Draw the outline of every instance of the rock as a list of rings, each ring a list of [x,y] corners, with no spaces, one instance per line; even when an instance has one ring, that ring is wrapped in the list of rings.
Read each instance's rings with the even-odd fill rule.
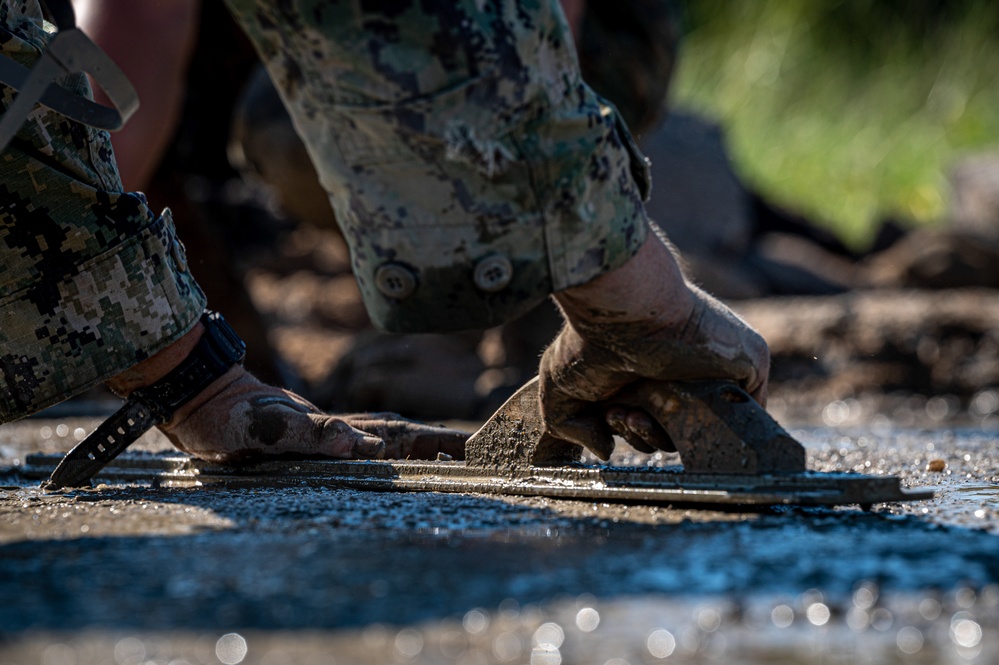
[[[334,371],[316,391],[319,403],[340,412],[390,411],[423,419],[442,419],[469,418],[478,415],[478,406],[483,397],[476,392],[476,381],[486,368],[477,353],[479,338],[477,334],[431,335],[389,335],[372,332],[357,335],[351,349],[342,358]]]
[[[893,290],[886,289],[822,297],[775,298],[737,303],[736,310],[761,333],[771,347],[773,394],[790,401],[821,404],[867,394],[900,391],[925,395],[952,394],[966,401],[986,386],[999,386],[999,292],[982,289],[939,291]]]
[[[337,229],[335,217],[327,195],[319,183],[319,179],[303,143],[297,134],[291,120],[265,70],[261,66],[250,78],[236,106],[228,151],[230,161],[247,180],[265,186],[274,197],[281,213],[298,222],[304,222],[324,228]]]
[[[845,248],[815,226],[766,204],[744,187],[730,164],[721,127],[700,117],[683,113],[671,113],[662,124],[645,137],[641,147],[651,161],[653,183],[651,199],[646,204],[650,216],[682,254],[685,266],[692,279],[708,291],[724,299],[742,299],[778,294],[813,295],[839,293],[853,285],[854,271],[848,264]],[[759,217],[765,211],[767,226],[761,226]]]
[[[809,237],[791,233],[770,232],[759,237],[753,246],[746,260],[766,282],[769,293],[776,295],[832,295],[859,286],[855,262],[846,256],[826,249]]]
[[[999,152],[991,152],[964,157],[952,169],[949,180],[951,192],[951,207],[948,217],[955,228],[974,231],[999,231]]]
[[[887,249],[868,258],[863,267],[861,280],[874,287],[937,289],[976,287],[999,288],[999,228],[993,231],[940,228],[923,228],[912,231]]]
[[[724,143],[723,133],[718,125],[689,114],[671,113],[659,127],[644,138],[641,148],[652,163],[653,185],[651,200],[646,204],[649,215],[665,232],[690,262],[723,262],[742,256],[748,249],[753,232],[753,223],[750,217],[751,199],[732,170]]]

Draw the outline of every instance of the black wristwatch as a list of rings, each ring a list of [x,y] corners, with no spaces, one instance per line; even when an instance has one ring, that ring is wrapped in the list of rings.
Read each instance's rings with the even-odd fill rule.
[[[169,421],[177,410],[192,399],[244,358],[246,349],[245,344],[219,313],[206,311],[201,318],[205,331],[198,343],[186,358],[166,376],[152,385],[133,391],[124,405],[68,453],[43,485],[43,489],[50,490],[72,487],[89,486],[94,475],[152,427]]]

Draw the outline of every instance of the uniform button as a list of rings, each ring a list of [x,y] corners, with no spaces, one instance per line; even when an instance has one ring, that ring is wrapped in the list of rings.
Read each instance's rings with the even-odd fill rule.
[[[415,291],[417,284],[416,278],[412,271],[404,266],[397,264],[386,264],[379,267],[375,273],[375,284],[379,291],[387,297],[397,299],[404,299]]]
[[[178,239],[174,238],[171,243],[171,254],[180,272],[185,272],[188,270],[188,266],[185,249],[182,243]]]
[[[475,265],[473,276],[475,285],[481,290],[487,293],[494,293],[502,290],[511,282],[513,275],[513,268],[511,262],[506,256],[493,254],[482,259]]]

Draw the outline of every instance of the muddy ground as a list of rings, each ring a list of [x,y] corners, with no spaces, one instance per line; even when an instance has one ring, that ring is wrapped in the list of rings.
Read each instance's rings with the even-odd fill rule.
[[[994,663],[999,656],[999,468],[994,433],[978,429],[916,430],[811,427],[792,432],[807,445],[811,468],[900,475],[908,487],[934,487],[938,498],[918,503],[830,509],[785,508],[747,512],[453,494],[391,494],[329,489],[154,489],[148,486],[104,485],[67,494],[44,494],[17,471],[28,452],[66,449],[94,425],[95,419],[31,419],[0,428],[0,452],[5,470],[0,491],[0,663],[100,664],[331,663],[591,663],[612,665],[671,662],[768,663]],[[643,456],[621,449],[615,463],[659,465],[674,462],[668,455]],[[161,450],[166,442],[152,433],[140,447]]]
[[[636,665],[650,663],[999,663],[999,381],[996,290],[953,290],[947,293],[870,291],[823,298],[747,301],[736,306],[770,341],[775,361],[771,411],[807,445],[811,469],[900,475],[906,485],[937,490],[932,501],[860,508],[728,511],[457,494],[380,494],[350,490],[270,487],[175,489],[116,484],[65,494],[45,494],[20,472],[27,454],[68,450],[118,404],[97,392],[0,431],[0,665],[144,665],[285,664]],[[369,342],[363,310],[337,244],[299,231],[279,266],[259,264],[247,280],[280,351],[312,398],[328,397],[329,381],[353,380],[352,392],[464,416],[491,409],[488,400],[519,380],[499,330],[478,339],[433,337],[430,342]],[[619,450],[614,463],[662,465],[677,460]],[[152,432],[138,448],[163,451],[169,443]],[[428,391],[427,368],[449,372]],[[336,374],[337,364],[353,355],[353,374]]]

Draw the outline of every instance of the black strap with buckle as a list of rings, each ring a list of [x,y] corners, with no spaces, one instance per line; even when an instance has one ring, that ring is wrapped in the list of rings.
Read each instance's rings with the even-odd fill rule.
[[[124,406],[99,426],[66,455],[43,486],[45,490],[90,486],[92,477],[152,427],[169,421],[175,412],[223,375],[234,365],[243,361],[246,345],[221,315],[215,312],[206,312],[201,319],[205,332],[194,349],[179,365],[163,378],[150,386],[133,391]]]

